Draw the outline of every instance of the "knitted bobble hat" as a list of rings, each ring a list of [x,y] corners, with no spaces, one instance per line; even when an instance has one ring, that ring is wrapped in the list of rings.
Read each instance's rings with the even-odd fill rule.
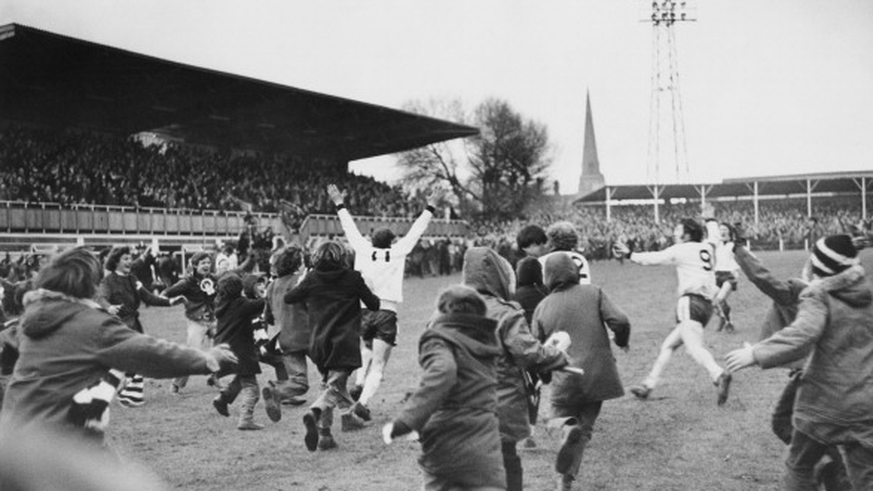
[[[815,275],[821,277],[831,276],[839,273],[854,265],[860,264],[857,255],[857,250],[853,244],[850,235],[833,235],[818,240],[815,244],[810,258],[812,265],[812,270]]]

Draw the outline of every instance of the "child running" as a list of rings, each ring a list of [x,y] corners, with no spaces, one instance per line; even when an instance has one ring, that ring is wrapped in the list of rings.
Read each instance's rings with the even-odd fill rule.
[[[506,480],[502,459],[497,406],[497,361],[502,352],[495,334],[497,321],[486,317],[487,307],[482,297],[473,288],[457,285],[448,288],[440,294],[437,304],[438,314],[419,339],[419,363],[423,370],[418,390],[411,396],[400,414],[382,430],[386,443],[414,431],[419,432],[423,451],[419,461],[424,475],[424,490],[464,489],[469,490],[504,490]]]
[[[164,296],[171,297],[181,295],[185,296],[185,315],[187,322],[187,346],[197,349],[205,350],[211,347],[216,325],[214,309],[215,305],[215,284],[216,280],[212,272],[212,259],[210,254],[206,252],[197,252],[190,260],[190,273],[162,293]],[[172,384],[172,392],[177,395],[187,384],[188,376],[183,376],[174,380]],[[209,377],[209,385],[214,385],[217,380],[213,377]]]
[[[347,381],[352,371],[361,367],[360,336],[361,318],[361,301],[371,311],[379,310],[380,301],[366,285],[360,273],[347,267],[346,253],[342,245],[331,240],[318,245],[313,255],[314,269],[308,273],[301,283],[287,292],[284,299],[287,304],[305,303],[309,313],[309,319],[312,332],[309,349],[310,357],[322,375],[322,390],[303,419],[306,430],[304,440],[306,447],[309,451],[332,449],[338,447],[330,431],[334,408],[346,409],[352,407],[353,401],[347,390]]]
[[[625,350],[629,349],[630,323],[626,315],[612,303],[607,295],[597,285],[579,285],[577,265],[568,253],[550,254],[546,262],[545,276],[547,285],[551,292],[538,306],[533,317],[532,330],[542,342],[560,332],[568,333],[571,342],[567,352],[573,366],[585,369],[584,375],[562,372],[554,373],[551,385],[551,426],[560,426],[562,433],[562,444],[557,456],[555,468],[559,475],[558,491],[570,491],[578,473],[585,448],[592,437],[594,425],[605,401],[623,396],[624,392],[610,344],[607,328],[613,331],[616,345]]]
[[[301,396],[309,390],[308,378],[307,355],[311,331],[310,332],[308,313],[303,305],[287,305],[284,301],[284,294],[299,283],[304,273],[303,263],[304,251],[298,244],[289,244],[274,253],[271,259],[273,271],[277,278],[268,285],[265,295],[267,300],[264,316],[266,323],[278,329],[278,344],[288,377],[286,382],[278,382],[275,387],[270,384],[262,390],[267,411],[271,420],[278,421],[281,417],[281,403],[300,405],[306,402]]]
[[[231,382],[221,390],[219,394],[213,401],[213,405],[218,412],[225,417],[229,416],[228,405],[234,401],[241,393],[243,397],[237,428],[241,430],[262,430],[263,426],[254,422],[253,415],[254,407],[259,399],[259,389],[256,376],[261,372],[255,346],[253,330],[253,320],[263,312],[265,302],[263,298],[251,299],[243,297],[244,281],[235,273],[226,273],[219,279],[216,290],[216,310],[217,324],[215,342],[228,344],[238,360]]]

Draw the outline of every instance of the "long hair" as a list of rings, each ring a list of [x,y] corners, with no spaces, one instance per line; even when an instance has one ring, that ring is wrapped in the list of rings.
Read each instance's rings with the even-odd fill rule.
[[[130,247],[126,246],[117,246],[112,248],[106,257],[104,265],[106,270],[113,272],[115,271],[122,256],[126,254],[131,254]]]
[[[318,246],[313,254],[312,259],[316,270],[323,271],[328,271],[342,269],[345,265],[345,250],[343,246],[337,242],[333,241],[326,241]]]
[[[303,249],[297,244],[292,243],[283,247],[274,253],[272,257],[275,270],[278,277],[288,276],[299,270],[303,262]]]
[[[35,287],[60,292],[72,297],[86,299],[93,299],[96,295],[103,273],[103,269],[97,256],[84,247],[77,247],[57,255],[39,273],[35,281]]]
[[[736,230],[734,226],[729,223],[725,222],[720,222],[719,226],[723,226],[727,228],[728,232],[728,242],[735,242],[736,240]],[[723,238],[719,237],[719,241]]]
[[[565,221],[559,221],[549,226],[546,232],[546,234],[551,244],[553,251],[572,251],[576,249],[579,239],[579,235],[577,229],[571,222]]]
[[[702,242],[705,234],[705,229],[698,221],[692,218],[683,218],[680,222],[683,228],[683,234],[688,235],[690,242]]]

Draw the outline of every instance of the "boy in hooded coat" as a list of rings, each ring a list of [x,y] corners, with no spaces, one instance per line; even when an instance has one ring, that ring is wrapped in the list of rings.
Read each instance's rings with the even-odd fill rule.
[[[314,269],[308,273],[301,283],[287,292],[283,300],[290,304],[305,303],[308,311],[311,331],[309,354],[322,376],[322,390],[303,419],[306,430],[304,442],[309,451],[326,450],[337,447],[330,431],[334,406],[344,409],[350,408],[353,403],[346,386],[349,375],[361,365],[360,339],[361,315],[361,301],[370,310],[379,310],[380,300],[366,285],[360,273],[349,268],[345,249],[338,242],[328,241],[318,246],[313,255]]]
[[[815,490],[816,486],[814,475],[815,466],[831,445],[842,445],[849,477],[855,490],[873,490],[873,295],[851,238],[845,234],[818,239],[806,265],[813,279],[801,295],[797,317],[790,325],[756,344],[726,354],[728,369],[734,371],[754,365],[769,368],[806,357],[811,352],[805,364],[795,400],[792,435],[784,478],[785,489]]]
[[[485,317],[487,308],[482,297],[469,287],[455,285],[443,291],[438,300],[438,313],[421,336],[419,343],[419,363],[424,371],[418,390],[409,398],[402,411],[383,431],[388,437],[386,442],[414,431],[419,431],[422,454],[419,461],[424,473],[424,487],[425,491],[449,489],[505,490],[505,473],[502,462],[497,405],[496,359],[502,354],[496,336],[496,320]]]
[[[485,247],[472,247],[465,253],[463,271],[463,284],[474,289],[484,298],[488,311],[487,316],[497,321],[496,332],[502,353],[498,361],[498,414],[503,455],[507,481],[507,491],[523,490],[523,471],[516,447],[517,442],[530,435],[527,391],[522,371],[528,369],[543,373],[559,369],[567,365],[566,354],[555,347],[542,345],[531,333],[523,311],[517,303],[511,301],[515,288],[515,275],[509,262],[492,249]]]
[[[797,315],[801,294],[809,284],[808,279],[800,278],[778,279],[772,273],[748,248],[742,235],[738,230],[737,238],[732,247],[732,254],[738,266],[758,289],[773,301],[760,326],[759,340],[764,340],[792,323]],[[783,365],[789,372],[789,381],[781,393],[771,416],[771,428],[775,435],[786,444],[790,446],[793,430],[792,419],[797,390],[800,384],[805,359],[799,359]],[[824,482],[824,490],[846,489],[850,488],[841,454],[836,446],[830,446],[826,456],[818,465],[819,480]]]
[[[533,316],[532,330],[542,342],[557,332],[566,332],[570,337],[571,343],[567,353],[572,361],[572,366],[585,369],[584,375],[561,372],[554,373],[551,386],[552,421],[562,427],[562,445],[556,461],[556,470],[561,476],[558,490],[570,490],[578,472],[585,447],[590,440],[595,422],[600,413],[603,401],[623,396],[624,392],[609,342],[608,328],[613,331],[615,344],[625,351],[629,348],[630,324],[627,316],[613,304],[600,287],[589,284],[579,284],[578,267],[569,254],[556,252],[547,258],[545,268],[545,281],[551,292],[538,306]]]

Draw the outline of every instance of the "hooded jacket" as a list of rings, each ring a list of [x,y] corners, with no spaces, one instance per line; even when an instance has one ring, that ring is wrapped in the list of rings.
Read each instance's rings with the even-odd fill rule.
[[[463,272],[463,283],[475,289],[483,296],[488,310],[487,316],[497,321],[496,332],[502,354],[498,360],[498,387],[500,432],[502,441],[515,442],[530,436],[527,396],[522,370],[529,369],[544,373],[568,365],[564,353],[553,347],[542,345],[531,333],[523,311],[518,304],[509,300],[514,292],[515,280],[514,273],[508,262],[488,247],[473,247],[465,253]]]
[[[226,273],[218,280],[215,312],[217,320],[215,339],[216,344],[227,343],[238,358],[238,364],[233,371],[241,376],[248,376],[261,373],[257,352],[254,345],[253,322],[263,311],[265,302],[263,299],[249,299],[242,296],[245,286],[245,282],[233,273]]]
[[[419,364],[424,370],[418,390],[411,396],[397,420],[420,433],[422,455],[419,461],[422,468],[431,475],[447,477],[456,484],[466,487],[487,487],[502,488],[506,485],[499,434],[496,362],[501,353],[495,334],[496,320],[469,314],[446,314],[438,316],[422,335],[419,342]]]
[[[578,283],[577,265],[569,255],[556,253],[546,260],[545,279],[551,292],[540,304],[534,313],[532,329],[542,342],[555,332],[564,331],[569,335],[571,342],[568,353],[572,366],[584,369],[584,376],[557,371],[553,376],[551,387],[551,401],[553,405],[575,407],[589,403],[611,399],[623,396],[624,392],[610,344],[606,327],[614,332],[616,345],[623,347],[628,345],[630,333],[630,323],[627,316],[611,302],[607,295],[597,286]]]
[[[279,330],[279,345],[284,353],[304,352],[308,350],[311,333],[309,322],[309,315],[304,304],[288,304],[284,302],[284,296],[287,291],[297,285],[301,278],[299,272],[280,277],[271,282],[265,294],[267,302],[265,309],[265,323],[276,326]]]
[[[763,293],[773,300],[771,307],[766,313],[760,328],[759,340],[765,340],[776,332],[789,325],[795,320],[798,310],[800,294],[807,287],[807,283],[798,278],[791,278],[787,280],[779,280],[745,247],[734,247],[734,258],[740,268],[752,283]],[[785,364],[785,368],[798,369],[803,368],[805,356],[804,358]]]
[[[326,374],[328,370],[344,370],[353,371],[361,366],[360,342],[361,302],[370,310],[379,310],[380,301],[366,285],[359,272],[347,269],[321,271],[317,269],[309,272],[300,284],[285,293],[284,300],[287,304],[305,303],[308,311],[311,334],[309,342],[309,356],[321,373]]]
[[[793,323],[752,347],[755,359],[762,368],[769,368],[804,358],[811,346],[812,351],[805,365],[795,403],[793,423],[796,429],[823,443],[859,442],[868,447],[873,447],[873,297],[862,267],[855,265],[836,275],[813,281],[801,294],[798,315]]]
[[[26,308],[19,325],[19,358],[8,386],[0,416],[2,422],[14,421],[16,426],[52,426],[75,432],[84,431],[67,421],[67,414],[72,404],[74,394],[98,381],[112,368],[156,378],[169,378],[193,374],[207,374],[219,369],[217,361],[210,354],[138,333],[129,328],[116,317],[102,310],[96,302],[68,297],[60,293],[40,289],[25,295]]]

